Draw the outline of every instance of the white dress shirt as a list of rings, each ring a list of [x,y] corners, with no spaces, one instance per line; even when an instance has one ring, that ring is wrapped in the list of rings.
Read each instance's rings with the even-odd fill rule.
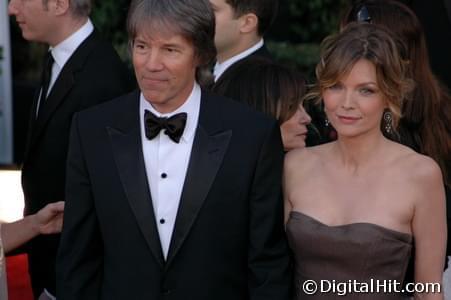
[[[183,105],[171,113],[162,114],[155,110],[152,106],[144,97],[142,92],[140,98],[140,111],[141,137],[146,173],[152,199],[153,208],[163,253],[165,258],[167,257],[181,195],[186,175],[194,138],[198,122],[200,106],[201,92],[199,85],[195,82],[192,92]],[[170,117],[178,113],[187,112],[187,122],[182,136],[178,144],[174,142],[165,134],[163,129],[153,140],[148,140],[145,135],[144,118],[145,109],[160,117]]]
[[[250,55],[259,49],[264,46],[264,41],[262,38],[258,43],[244,51],[236,55],[221,63],[216,62],[213,72],[215,82],[231,65],[232,65],[238,61]]]
[[[52,67],[51,75],[49,85],[46,96],[48,96],[55,82],[64,66],[76,50],[85,39],[93,32],[94,28],[92,22],[88,19],[84,25],[71,35],[60,43],[54,47],[50,47],[49,50],[54,60]],[[36,117],[39,110],[39,106],[41,101],[42,95],[40,95],[36,112]]]

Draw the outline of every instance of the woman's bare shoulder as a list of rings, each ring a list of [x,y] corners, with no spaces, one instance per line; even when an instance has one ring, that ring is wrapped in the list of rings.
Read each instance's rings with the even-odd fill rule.
[[[331,145],[329,143],[316,146],[297,149],[295,149],[287,153],[285,157],[285,170],[288,171],[292,169],[299,170],[306,170],[317,167],[317,165],[323,162],[325,157],[329,151]]]
[[[442,174],[439,165],[431,158],[425,155],[420,154],[400,144],[397,149],[397,155],[394,155],[393,167],[401,174],[404,174],[409,181],[416,185],[420,185],[427,189],[438,184],[443,185]]]

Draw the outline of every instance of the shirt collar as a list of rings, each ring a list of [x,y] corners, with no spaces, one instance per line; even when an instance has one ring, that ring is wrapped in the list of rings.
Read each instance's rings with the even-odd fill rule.
[[[264,46],[264,41],[262,38],[260,41],[253,46],[238,54],[228,59],[221,63],[216,62],[214,69],[214,73],[215,81],[233,64],[238,61],[250,55],[259,49]]]
[[[187,120],[183,134],[181,138],[181,141],[187,142],[191,141],[194,137],[198,121],[200,108],[201,96],[201,89],[199,85],[195,82],[191,93],[185,102],[178,108],[172,112],[163,114],[159,112],[147,101],[142,93],[140,95],[140,102],[141,112],[143,116],[146,109],[150,111],[154,114],[159,117],[170,117],[178,113],[185,112],[187,113]]]
[[[93,32],[94,28],[92,22],[88,19],[86,23],[80,28],[63,41],[54,47],[51,47],[50,50],[54,59],[55,63],[61,68],[62,68],[82,42]]]

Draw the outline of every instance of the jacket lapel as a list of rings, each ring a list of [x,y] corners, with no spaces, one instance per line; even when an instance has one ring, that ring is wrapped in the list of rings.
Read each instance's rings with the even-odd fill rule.
[[[40,89],[38,88],[35,92],[33,100],[29,114],[27,132],[26,142],[25,147],[24,160],[28,159],[28,155],[30,150],[33,133],[33,129],[35,128],[36,118],[37,103],[38,103],[40,93]]]
[[[133,113],[123,114],[125,119],[121,120],[121,125],[115,128],[111,127],[107,127],[107,131],[110,137],[114,158],[121,181],[129,203],[136,218],[140,229],[152,253],[163,269],[164,259],[162,252],[153,209],[152,202],[145,169],[145,165],[142,150],[142,144],[140,135],[139,116],[139,93],[134,93],[125,101],[128,106],[127,111],[133,106]]]
[[[199,117],[198,128],[197,128],[187,172],[178,210],[175,224],[167,259],[166,269],[168,268],[187,236],[202,206],[213,183],[222,162],[230,141],[232,134],[231,130],[224,131],[221,126],[219,106],[214,103],[217,100],[202,93],[201,108]]]
[[[73,87],[76,82],[77,73],[82,69],[84,64],[90,53],[94,49],[98,42],[98,35],[95,29],[94,31],[77,49],[72,55],[71,57],[64,66],[54,84],[47,98],[43,107],[39,114],[37,119],[32,123],[33,125],[30,129],[32,130],[31,138],[26,151],[27,154],[30,147],[32,147],[42,133],[45,126],[59,105],[65,100],[67,95]],[[32,118],[36,113],[36,108],[33,104]]]

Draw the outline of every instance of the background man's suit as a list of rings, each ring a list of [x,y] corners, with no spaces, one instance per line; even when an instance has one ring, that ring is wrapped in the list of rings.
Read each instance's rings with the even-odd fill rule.
[[[236,63],[248,60],[252,58],[258,57],[260,58],[270,60],[268,61],[273,61],[273,57],[267,48],[265,44],[263,44],[263,46],[258,49],[254,52],[247,56],[239,60],[233,64],[231,65],[219,76],[214,84],[219,84],[221,80],[222,77],[227,78],[227,74],[230,70]]]
[[[57,261],[57,297],[62,300],[73,299],[194,299],[199,300],[290,299],[292,281],[289,269],[289,257],[283,227],[283,203],[281,195],[281,180],[283,153],[279,128],[276,122],[233,101],[202,92],[199,120],[167,259],[163,258],[145,170],[140,134],[139,113],[139,93],[133,93],[80,113],[74,118],[68,162],[66,210],[62,238]]]
[[[40,111],[36,119],[36,110],[38,94],[35,98],[32,109],[27,143],[22,171],[22,183],[25,199],[25,215],[33,214],[48,203],[66,199],[64,195],[67,152],[71,120],[74,113],[81,110],[128,92],[133,88],[130,75],[111,45],[102,39],[95,30],[76,50],[64,66]],[[39,294],[43,287],[48,288],[54,293],[55,281],[54,267],[59,238],[58,236],[41,236],[34,239],[29,245],[29,251],[30,273],[35,294]]]

